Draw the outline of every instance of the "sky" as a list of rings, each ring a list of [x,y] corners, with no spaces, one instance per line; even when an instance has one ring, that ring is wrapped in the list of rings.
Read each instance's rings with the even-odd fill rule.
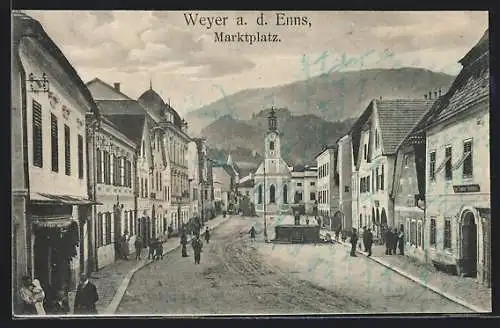
[[[48,34],[60,48],[85,82],[97,77],[109,83],[120,82],[122,92],[135,99],[148,89],[151,79],[153,88],[182,115],[208,104],[224,96],[246,89],[270,87],[308,78],[325,72],[334,67],[340,70],[354,70],[374,68],[420,67],[455,75],[460,71],[461,66],[457,63],[481,37],[488,26],[488,13],[484,11],[458,12],[395,12],[366,11],[316,12],[263,12],[263,16],[268,24],[262,27],[255,22],[262,12],[164,11],[24,11],[40,22]],[[230,34],[239,33],[277,34],[280,42],[255,43],[229,42],[216,42],[215,35],[221,32]],[[186,22],[186,14],[208,17],[215,23],[214,17],[228,17],[224,26],[191,25]],[[283,22],[283,17],[308,17],[304,26],[277,26],[278,15]],[[237,17],[242,17],[246,25],[237,25]]]

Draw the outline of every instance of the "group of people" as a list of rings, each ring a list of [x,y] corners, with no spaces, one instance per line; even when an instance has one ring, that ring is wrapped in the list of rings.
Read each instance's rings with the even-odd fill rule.
[[[56,293],[54,297],[48,298],[38,279],[32,279],[28,275],[23,278],[23,283],[19,291],[22,302],[22,314],[28,315],[63,314],[70,314],[69,301],[64,287]],[[80,281],[77,290],[74,303],[74,314],[97,314],[96,303],[99,299],[96,286],[91,282],[85,274],[81,274]]]
[[[191,245],[194,253],[195,264],[200,264],[201,257],[201,253],[203,248],[203,243],[200,237],[199,230],[194,236],[191,241]],[[188,239],[186,230],[182,230],[181,235],[180,242],[182,247],[181,252],[181,257],[189,257],[187,250]],[[207,244],[210,242],[210,232],[207,226],[204,233],[204,237]]]
[[[161,259],[163,259],[164,253],[163,247],[163,243],[157,236],[150,241],[149,245],[148,256],[148,260],[151,259],[157,261]]]
[[[397,255],[397,249],[399,249],[399,255],[404,255],[404,234],[403,229],[400,229],[399,234],[397,229],[392,230],[389,226],[385,231],[384,236],[384,242],[386,247],[385,254],[388,255]],[[364,251],[368,253],[368,257],[372,255],[373,238],[373,234],[370,228],[364,226],[362,236]],[[358,244],[358,237],[358,233],[356,228],[353,228],[350,239],[351,243],[351,249],[350,256],[356,257],[355,252],[357,245],[361,248],[361,244]]]
[[[116,250],[119,258],[126,260],[128,260],[129,252],[129,247],[128,245],[130,238],[128,231],[125,231],[124,235],[120,237],[117,244],[116,245]]]

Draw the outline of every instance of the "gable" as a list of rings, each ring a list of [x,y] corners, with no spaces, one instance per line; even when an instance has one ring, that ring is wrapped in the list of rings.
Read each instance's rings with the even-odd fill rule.
[[[103,81],[97,78],[96,78],[86,83],[87,87],[95,100],[131,100],[131,98],[127,96],[110,85]]]

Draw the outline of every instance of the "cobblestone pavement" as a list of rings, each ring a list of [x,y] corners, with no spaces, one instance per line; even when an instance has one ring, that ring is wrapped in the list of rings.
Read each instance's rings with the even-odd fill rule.
[[[353,258],[346,256],[347,250],[342,245],[282,245],[263,243],[262,218],[244,218],[236,217],[213,233],[213,240],[204,249],[200,265],[195,265],[193,257],[182,258],[179,250],[172,252],[165,260],[151,264],[135,274],[116,314],[196,315],[211,314],[278,314],[323,313],[452,312],[457,313],[470,311],[436,294],[376,263],[361,256]],[[253,224],[259,236],[254,244],[249,241],[248,231]],[[269,223],[268,232],[272,232],[274,223]]]
[[[132,270],[138,266],[144,266],[147,262],[147,257],[148,251],[146,247],[142,252],[140,261],[135,260],[135,254],[130,254],[128,261],[124,260],[119,260],[103,268],[97,272],[91,272],[90,279],[96,286],[100,300],[95,304],[99,313],[104,313],[114,297],[116,292],[127,274]],[[174,237],[168,239],[164,244],[164,250],[168,251],[173,248],[179,246],[179,237]],[[206,225],[211,229],[222,222],[223,218],[219,216],[207,222]],[[69,301],[71,314],[73,312],[74,306],[74,299],[76,295],[76,290],[69,293]]]
[[[372,255],[375,259],[379,258],[386,263],[423,280],[425,282],[438,288],[444,292],[475,306],[490,311],[492,310],[492,298],[491,289],[478,283],[474,278],[461,277],[445,273],[437,270],[431,265],[424,264],[405,256],[397,255],[385,255],[385,246],[375,246],[372,250]]]

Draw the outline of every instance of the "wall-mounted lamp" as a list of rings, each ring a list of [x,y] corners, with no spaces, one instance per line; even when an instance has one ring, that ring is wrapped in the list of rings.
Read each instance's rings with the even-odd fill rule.
[[[46,73],[42,73],[42,75],[40,76],[36,76],[32,73],[31,72],[28,76],[28,80],[30,87],[29,92],[37,93],[42,92],[49,92],[50,90],[49,86],[49,82],[47,78]]]

